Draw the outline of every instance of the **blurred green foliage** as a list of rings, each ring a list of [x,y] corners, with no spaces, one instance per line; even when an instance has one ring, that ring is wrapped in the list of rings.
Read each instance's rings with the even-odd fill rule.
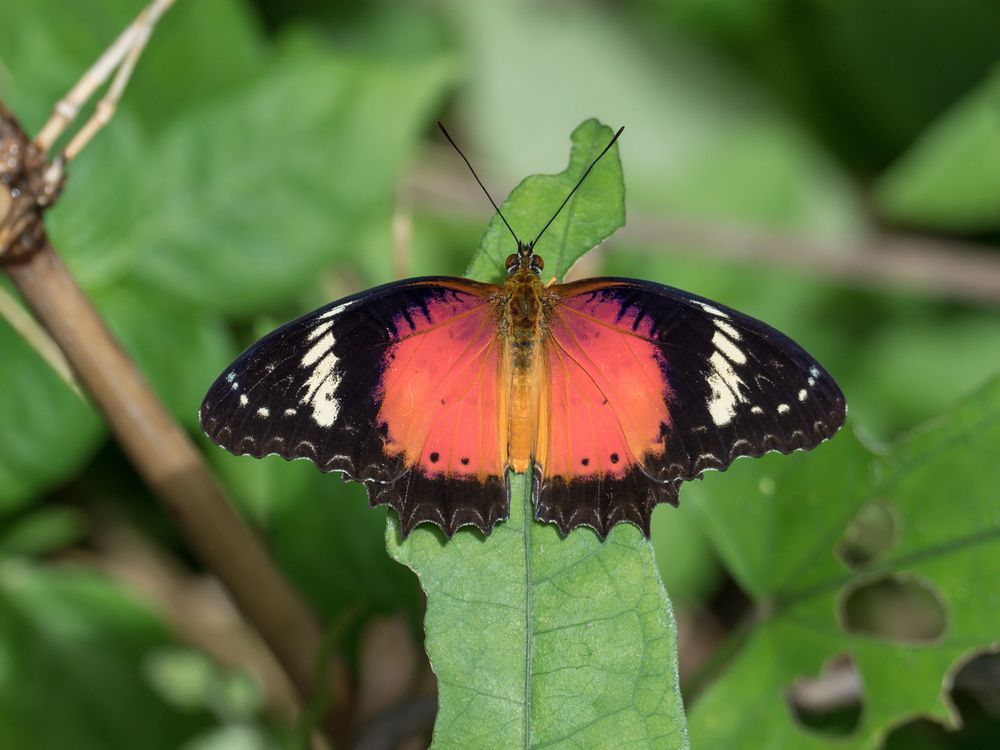
[[[193,433],[203,390],[240,348],[271,327],[336,296],[393,278],[392,221],[403,173],[456,157],[427,147],[442,116],[491,188],[500,195],[524,175],[565,168],[565,136],[588,116],[627,126],[621,145],[627,213],[799,233],[846,245],[874,226],[962,238],[996,255],[998,210],[997,5],[976,0],[635,0],[623,3],[321,2],[317,0],[180,0],[159,26],[112,123],[72,166],[67,189],[48,222],[55,245],[172,411]],[[867,747],[918,712],[943,718],[942,692],[957,659],[993,642],[1000,613],[995,585],[978,573],[994,564],[996,519],[992,458],[1000,452],[995,384],[954,410],[952,406],[1000,371],[1000,328],[995,309],[923,296],[890,285],[859,290],[813,273],[733,261],[668,241],[646,247],[611,236],[587,270],[648,278],[715,298],[765,320],[799,340],[841,380],[851,406],[851,429],[811,454],[746,462],[683,489],[681,510],[657,509],[653,539],[658,565],[677,605],[692,611],[716,606],[722,579],[733,579],[766,614],[746,641],[735,640],[689,700],[695,745],[736,747],[755,738],[825,746],[830,743],[796,724],[781,696],[796,676],[813,676],[830,656],[850,651],[864,676],[864,711],[849,744]],[[289,733],[255,697],[218,703],[232,676],[192,658],[132,591],[84,562],[103,553],[99,533],[110,517],[138,525],[155,546],[193,565],[107,438],[100,420],[4,321],[0,325],[0,747],[271,747]],[[418,628],[421,597],[414,577],[384,554],[384,514],[368,510],[363,492],[301,464],[237,459],[206,445],[206,453],[241,507],[266,537],[279,563],[322,615],[400,611]],[[89,0],[85,3],[0,1],[0,94],[30,132],[142,5],[138,0]],[[834,616],[837,592],[856,576],[833,554],[856,512],[876,496],[891,503],[901,520],[898,541],[873,563],[873,572],[910,572],[931,579],[947,605],[948,627],[939,644],[918,646],[846,633]],[[412,209],[411,273],[463,273],[489,214],[485,201],[478,221],[444,203]],[[887,738],[888,747],[960,747],[964,736],[913,723]],[[977,736],[996,743],[997,717],[986,710],[977,714]],[[900,441],[899,434],[935,417],[938,424]],[[975,546],[959,543],[971,528],[990,538]]]

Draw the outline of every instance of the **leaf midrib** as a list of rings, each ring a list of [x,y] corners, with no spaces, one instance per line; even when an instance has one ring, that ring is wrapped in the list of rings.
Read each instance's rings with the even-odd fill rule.
[[[524,506],[523,540],[525,564],[525,658],[523,699],[524,721],[524,749],[528,750],[531,746],[531,689],[533,658],[533,586],[531,532],[534,516],[531,504],[531,483],[530,479],[526,484],[520,500]]]

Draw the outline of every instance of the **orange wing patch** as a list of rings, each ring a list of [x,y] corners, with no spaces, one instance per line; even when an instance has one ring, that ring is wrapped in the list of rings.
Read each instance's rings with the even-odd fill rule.
[[[417,467],[428,477],[454,476],[479,479],[502,474],[505,461],[502,450],[500,405],[504,403],[499,382],[499,343],[493,306],[485,298],[472,305],[467,299],[431,302],[424,318],[412,321],[412,327],[388,353],[382,380],[383,395],[378,420],[385,428],[386,453],[405,456],[406,466]]]
[[[671,420],[667,405],[669,387],[663,372],[663,357],[660,347],[644,330],[619,316],[620,308],[583,295],[558,302],[550,312],[548,334],[544,341],[546,370],[539,445],[536,454],[536,518],[555,522],[564,533],[579,525],[590,525],[603,537],[616,522],[631,521],[647,532],[651,508],[658,502],[672,499],[670,488],[650,479],[643,466],[663,454]]]
[[[625,325],[614,325],[603,319],[610,311],[602,310],[598,302],[584,305],[560,305],[554,308],[547,341],[548,383],[548,402],[551,427],[545,456],[545,474],[569,477],[608,474],[620,476],[633,465],[642,464],[643,457],[661,455],[664,450],[663,437],[670,423],[667,401],[669,389],[661,367],[662,353],[654,342]]]

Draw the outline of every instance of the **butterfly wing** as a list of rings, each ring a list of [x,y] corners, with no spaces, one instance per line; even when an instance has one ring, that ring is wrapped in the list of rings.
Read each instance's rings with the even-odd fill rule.
[[[843,423],[847,411],[843,394],[828,373],[795,342],[763,323],[711,301],[666,286],[628,279],[594,279],[551,287],[557,301],[552,307],[546,344],[548,368],[548,430],[536,471],[536,517],[556,523],[564,533],[578,525],[590,525],[603,537],[616,522],[631,521],[648,535],[651,512],[658,501],[676,504],[679,484],[709,469],[725,470],[737,457],[809,449],[833,435]]]
[[[310,459],[323,471],[341,471],[346,477],[366,483],[372,505],[388,504],[398,512],[405,534],[421,521],[432,521],[450,534],[462,525],[473,524],[486,531],[508,514],[503,470],[506,460],[497,405],[502,402],[494,285],[441,277],[396,282],[333,303],[281,327],[250,347],[218,378],[205,397],[200,413],[202,427],[211,439],[234,454]]]

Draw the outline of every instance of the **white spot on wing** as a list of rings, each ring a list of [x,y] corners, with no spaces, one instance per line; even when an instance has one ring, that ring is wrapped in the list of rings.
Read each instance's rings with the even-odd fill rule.
[[[721,351],[717,350],[710,358],[709,362],[713,369],[707,380],[710,391],[707,407],[715,425],[721,426],[729,423],[734,418],[737,403],[745,403],[745,398],[741,390],[745,385],[733,368],[732,363]]]
[[[330,427],[336,420],[339,413],[340,403],[335,396],[336,390],[339,386],[343,375],[336,370],[337,357],[330,349],[317,364],[313,367],[311,375],[304,385],[305,393],[300,403],[311,405],[313,422],[322,427]],[[314,350],[310,350],[304,358],[302,364],[306,366],[306,361]],[[332,337],[328,334],[325,338],[329,338],[331,348],[333,341]]]
[[[754,414],[759,415],[763,414],[764,412],[762,408],[758,406],[752,406],[750,411]]]
[[[777,410],[778,414],[785,414],[790,412],[790,407],[786,404],[783,403],[778,405]]]
[[[269,417],[270,413],[268,408],[264,407],[258,408],[256,413],[258,417],[265,418]]]
[[[241,394],[239,398],[239,404],[241,407],[247,405],[249,401],[248,396],[247,398],[246,394]]]
[[[717,319],[713,322],[716,328],[734,340],[739,341],[742,337],[739,331],[733,326],[721,319]]]
[[[746,356],[733,341],[720,331],[717,331],[713,337],[712,342],[716,349],[723,354],[730,360],[738,364],[745,364],[747,360]]]
[[[307,339],[311,341],[328,332],[333,325],[333,321],[327,321],[318,326],[308,334]]]
[[[714,316],[728,319],[730,316],[726,313],[706,303],[696,300],[692,300],[695,304],[699,306],[706,312]]]
[[[327,333],[309,349],[303,357],[300,363],[302,367],[311,367],[333,347],[334,341],[332,334]]]
[[[284,416],[288,417],[293,416],[297,413],[297,410],[293,408],[289,408],[284,410]]]
[[[801,403],[802,402],[806,401],[807,397],[807,393],[806,389],[801,389],[798,393],[798,399]]]
[[[352,306],[356,300],[354,301],[346,302],[332,308],[319,316],[318,320],[325,320],[334,317]]]
[[[232,383],[235,381],[236,375],[235,371],[230,371],[226,376],[226,378],[227,382]]]

